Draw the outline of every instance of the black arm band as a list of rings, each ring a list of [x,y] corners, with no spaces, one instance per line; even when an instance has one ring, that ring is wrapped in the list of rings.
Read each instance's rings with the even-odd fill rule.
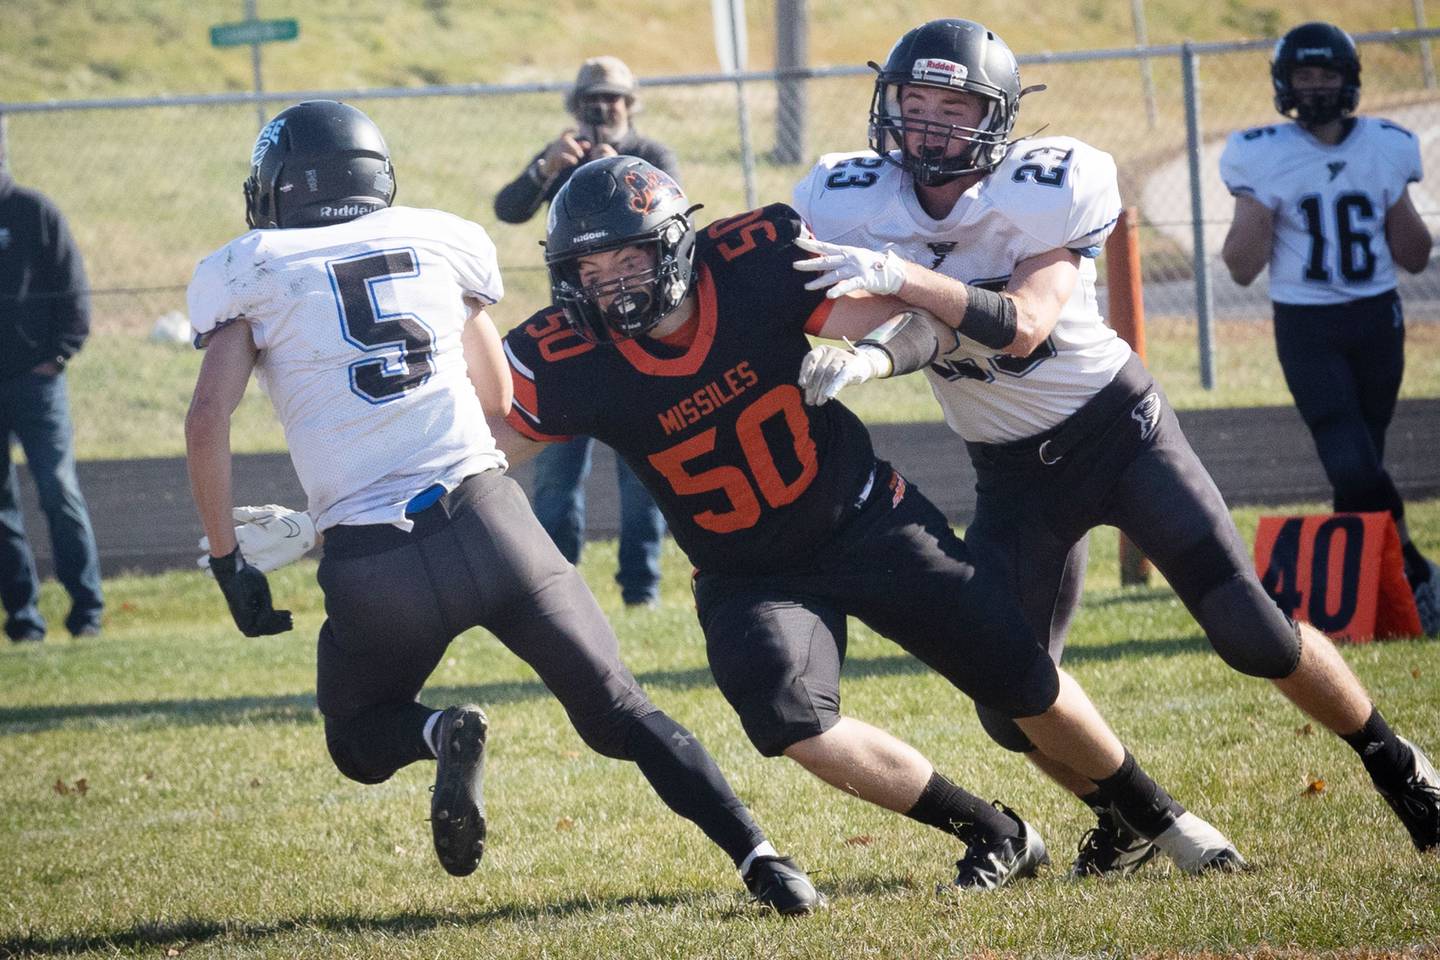
[[[1017,324],[1017,311],[1013,300],[1003,294],[965,284],[969,302],[958,329],[960,333],[988,347],[1002,351],[1014,341]]]
[[[864,345],[879,349],[889,357],[892,365],[890,376],[899,376],[924,369],[942,352],[937,330],[938,323],[925,314],[907,310],[887,322],[856,343],[857,347]]]

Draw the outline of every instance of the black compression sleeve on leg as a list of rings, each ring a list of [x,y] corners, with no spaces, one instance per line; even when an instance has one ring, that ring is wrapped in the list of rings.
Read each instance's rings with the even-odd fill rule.
[[[1008,347],[1014,341],[1017,325],[1017,310],[1013,299],[1003,294],[966,284],[968,299],[967,308],[957,329],[962,334],[986,346],[999,350]]]
[[[699,740],[661,710],[635,721],[628,739],[629,753],[662,801],[677,814],[693,822],[739,866],[754,848],[765,840],[765,836]]]
[[[955,836],[967,844],[981,837],[988,838],[1018,837],[1019,833],[1015,822],[988,803],[953,783],[937,771],[932,775],[917,801],[905,815],[909,818]]]

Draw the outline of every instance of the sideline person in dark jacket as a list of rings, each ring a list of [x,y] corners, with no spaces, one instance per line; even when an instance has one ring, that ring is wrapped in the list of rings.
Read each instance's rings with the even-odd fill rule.
[[[678,167],[673,150],[658,141],[639,135],[629,121],[638,110],[635,81],[629,67],[614,56],[603,56],[584,61],[564,105],[576,122],[534,155],[521,174],[498,193],[493,207],[498,218],[507,223],[525,223],[560,190],[580,163],[609,156],[622,155],[640,157],[679,181]],[[578,565],[585,534],[585,480],[591,469],[593,440],[579,435],[564,443],[551,445],[536,458],[532,501],[535,514],[567,560]],[[658,602],[661,540],[666,529],[661,513],[632,471],[617,457],[616,466],[620,504],[619,569],[616,578],[625,605],[632,607],[652,606]]]
[[[103,604],[98,556],[86,505],[78,485],[64,369],[71,357],[80,350],[89,332],[88,286],[81,258],[62,213],[40,192],[18,186],[0,169],[0,596],[6,615],[5,632],[13,642],[43,640],[47,626],[38,609],[38,576],[22,523],[16,471],[10,456],[12,438],[23,447],[51,533],[56,574],[73,601],[65,625],[74,636],[93,636],[99,632]]]

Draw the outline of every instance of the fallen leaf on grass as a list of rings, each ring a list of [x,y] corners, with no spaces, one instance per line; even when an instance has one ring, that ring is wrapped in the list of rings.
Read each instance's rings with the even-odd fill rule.
[[[857,835],[848,838],[844,841],[846,845],[853,846],[860,846],[862,847],[871,845],[874,841],[873,837],[869,835]]]
[[[1310,797],[1323,795],[1326,790],[1326,782],[1323,778],[1313,777],[1309,779],[1306,789],[1302,792],[1302,796]]]
[[[69,786],[61,779],[57,779],[52,789],[59,795],[67,795],[70,791]]]
[[[1411,673],[1412,678],[1419,679],[1421,675],[1421,671],[1417,668],[1412,668]]]
[[[251,788],[258,788],[263,785],[264,781],[257,777],[248,782]]]
[[[1314,732],[1313,724],[1307,722],[1302,726],[1295,728],[1295,736],[1312,736]]]
[[[555,829],[558,831],[569,831],[574,828],[575,822],[571,817],[566,816],[559,818],[556,822]]]
[[[80,778],[75,781],[73,785],[68,784],[62,779],[57,779],[52,788],[57,795],[65,796],[74,793],[80,796],[84,796],[88,791],[89,787],[87,778]]]

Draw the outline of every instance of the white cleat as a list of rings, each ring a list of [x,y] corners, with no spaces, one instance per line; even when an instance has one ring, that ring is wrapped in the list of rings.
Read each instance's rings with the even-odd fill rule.
[[[1211,871],[1230,872],[1248,870],[1249,866],[1231,842],[1215,826],[1187,811],[1152,841],[1184,872],[1193,875]]]

